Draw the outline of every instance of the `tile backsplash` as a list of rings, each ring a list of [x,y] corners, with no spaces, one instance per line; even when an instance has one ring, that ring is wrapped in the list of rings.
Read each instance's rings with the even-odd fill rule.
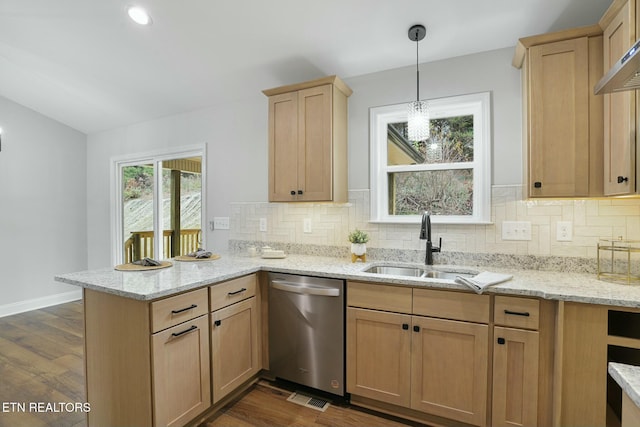
[[[521,185],[507,186],[496,186],[492,188],[491,224],[471,225],[455,225],[433,224],[433,241],[442,238],[444,252],[483,254],[502,254],[524,256],[597,258],[597,243],[600,238],[619,238],[640,240],[640,199],[537,199],[523,200]],[[233,203],[231,209],[230,240],[275,243],[291,245],[305,245],[349,248],[347,236],[351,230],[357,228],[367,231],[371,237],[367,247],[383,250],[404,250],[417,251],[424,250],[424,241],[419,240],[419,224],[382,224],[369,222],[369,190],[349,190],[349,203],[340,204],[324,203]],[[531,221],[531,241],[511,241],[502,239],[502,221]],[[558,221],[572,221],[572,241],[557,241],[556,230]],[[259,231],[260,218],[267,218],[267,232]],[[312,232],[305,232],[305,218]]]

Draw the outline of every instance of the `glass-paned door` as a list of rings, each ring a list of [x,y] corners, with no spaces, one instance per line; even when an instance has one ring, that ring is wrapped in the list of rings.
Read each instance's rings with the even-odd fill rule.
[[[117,202],[117,230],[116,257],[117,263],[130,263],[146,257],[158,260],[171,258],[192,252],[203,246],[203,235],[202,231],[204,198],[203,183],[203,152],[196,152],[185,157],[159,156],[138,160],[116,162],[118,187]]]

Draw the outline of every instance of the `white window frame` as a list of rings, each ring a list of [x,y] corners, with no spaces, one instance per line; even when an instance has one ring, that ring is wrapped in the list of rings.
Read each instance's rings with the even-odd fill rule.
[[[391,172],[409,172],[473,168],[473,215],[435,215],[430,218],[433,223],[450,224],[490,224],[491,206],[491,95],[488,91],[479,93],[427,100],[431,119],[464,115],[474,115],[474,140],[473,144],[474,158],[471,162],[412,165],[402,165],[388,166],[387,161],[387,127],[389,123],[403,122],[407,120],[407,104],[399,104],[370,108],[370,180],[371,190],[370,199],[371,217],[370,222],[379,223],[419,223],[422,215],[389,215],[388,210],[388,198],[389,192],[387,175]]]
[[[111,158],[111,204],[112,208],[111,219],[112,265],[122,264],[124,258],[123,249],[123,197],[124,184],[122,180],[122,171],[124,167],[146,164],[152,164],[154,168],[154,201],[153,205],[154,215],[154,230],[162,230],[163,218],[162,205],[157,201],[162,199],[162,172],[158,173],[162,168],[162,161],[191,157],[202,157],[201,180],[201,211],[202,247],[206,247],[206,181],[206,144],[201,144],[173,149],[144,153],[132,154]],[[164,254],[164,243],[162,233],[154,233],[154,246],[156,254]],[[162,257],[156,255],[157,260]]]

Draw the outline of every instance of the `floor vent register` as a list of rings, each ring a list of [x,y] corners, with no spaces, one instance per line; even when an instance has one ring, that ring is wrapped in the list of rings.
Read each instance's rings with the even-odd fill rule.
[[[329,401],[319,398],[307,395],[298,391],[291,394],[286,400],[312,409],[324,412],[330,405]]]

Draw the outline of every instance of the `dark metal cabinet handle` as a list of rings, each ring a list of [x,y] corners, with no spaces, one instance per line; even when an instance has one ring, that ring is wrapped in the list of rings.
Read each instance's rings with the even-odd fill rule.
[[[407,330],[409,329],[409,325],[405,323],[403,325],[402,323],[402,328],[403,330]]]
[[[215,326],[220,326],[221,324],[221,320],[215,320],[214,323]]]
[[[542,187],[542,183],[540,182],[535,182],[534,184],[534,188],[540,188]]]
[[[507,315],[513,315],[518,316],[529,317],[531,313],[527,312],[517,312],[508,310],[504,310],[504,313]]]
[[[172,310],[171,313],[174,314],[178,314],[192,309],[197,308],[197,306],[196,304],[192,304],[191,306],[182,309],[176,310]]]
[[[232,292],[228,292],[228,296],[231,296],[239,294],[246,291],[248,289],[244,288],[240,288],[242,289]]]
[[[298,190],[297,193],[298,195],[302,195],[303,194],[303,190]]]
[[[293,190],[291,190],[290,193],[291,195],[295,195],[297,193]]]
[[[176,333],[172,333],[173,338],[174,337],[178,337],[198,329],[199,328],[195,325],[192,325],[191,327],[183,331]]]
[[[618,176],[617,179],[617,183],[621,183],[626,182],[628,181],[628,177]]]
[[[416,332],[420,332],[420,327],[418,325],[414,325],[413,327],[413,331]]]
[[[498,338],[497,341],[498,344],[503,345],[504,345],[506,341],[505,340],[504,338]]]

